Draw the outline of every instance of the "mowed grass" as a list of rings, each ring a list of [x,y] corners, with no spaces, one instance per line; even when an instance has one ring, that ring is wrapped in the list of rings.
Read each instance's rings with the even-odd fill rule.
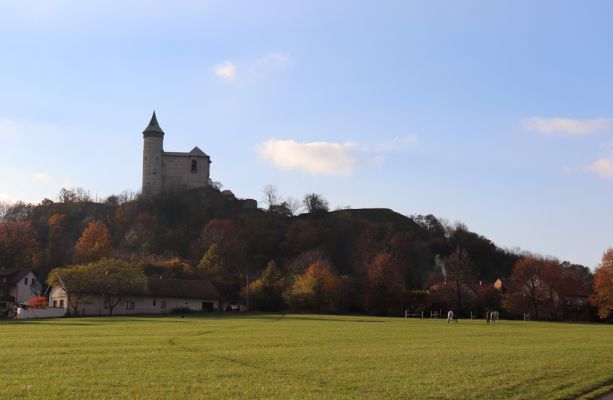
[[[322,399],[328,398],[443,399],[507,399],[590,398],[613,389],[613,325],[499,321],[498,325],[488,325],[483,321],[462,320],[457,324],[448,325],[445,320],[394,319],[363,316],[271,315],[237,315],[141,317],[109,317],[0,322],[0,399],[190,399],[265,398]]]

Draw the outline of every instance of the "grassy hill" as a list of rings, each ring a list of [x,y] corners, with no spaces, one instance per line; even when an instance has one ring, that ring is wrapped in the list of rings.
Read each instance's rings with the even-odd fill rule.
[[[502,321],[497,325],[465,320],[449,325],[443,320],[413,320],[367,317],[265,314],[245,315],[90,318],[0,322],[0,357],[3,367],[0,399],[44,398],[51,399],[75,399],[126,398],[134,399],[321,398],[388,398],[395,399],[420,398],[559,399],[590,398],[613,388],[611,373],[613,366],[613,327],[608,325]]]

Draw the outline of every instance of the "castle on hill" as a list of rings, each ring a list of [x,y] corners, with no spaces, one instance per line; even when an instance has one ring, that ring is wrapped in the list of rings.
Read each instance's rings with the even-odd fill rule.
[[[156,194],[164,191],[176,189],[191,189],[209,186],[210,162],[210,157],[196,146],[188,153],[164,151],[163,144],[164,132],[159,125],[154,111],[151,119],[143,134],[144,141],[143,154],[143,171],[142,194]]]

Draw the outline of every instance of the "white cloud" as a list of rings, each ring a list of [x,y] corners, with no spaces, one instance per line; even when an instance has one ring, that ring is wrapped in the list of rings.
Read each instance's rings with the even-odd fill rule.
[[[255,69],[286,69],[294,65],[294,60],[287,54],[275,52],[267,54],[256,62],[254,66]]]
[[[588,171],[594,172],[604,179],[613,179],[613,156],[608,157],[604,157],[596,161],[587,167]]]
[[[408,136],[396,137],[389,141],[383,142],[376,145],[374,149],[376,152],[383,153],[396,152],[401,151],[407,147],[416,144],[418,141],[417,137],[413,135],[406,135]]]
[[[0,138],[9,137],[19,136],[23,131],[23,127],[16,122],[11,120],[0,118]]]
[[[19,200],[3,193],[0,193],[0,203],[4,203],[13,204],[17,202]]]
[[[234,64],[230,61],[227,60],[222,63],[218,65],[214,68],[214,72],[217,76],[230,81],[236,79],[236,68]]]
[[[522,124],[525,129],[547,135],[561,134],[565,135],[576,136],[585,135],[600,132],[609,128],[612,124],[613,120],[609,118],[583,119],[555,118],[549,118],[535,117],[522,120]]]
[[[50,178],[47,172],[37,172],[33,174],[33,179],[38,182],[48,182]]]
[[[276,167],[285,170],[300,170],[315,175],[351,175],[354,169],[360,162],[356,156],[352,154],[352,150],[356,150],[356,144],[351,142],[341,143],[326,142],[322,141],[305,143],[300,143],[293,140],[283,140],[269,139],[260,145],[258,150],[261,157],[270,162]]]

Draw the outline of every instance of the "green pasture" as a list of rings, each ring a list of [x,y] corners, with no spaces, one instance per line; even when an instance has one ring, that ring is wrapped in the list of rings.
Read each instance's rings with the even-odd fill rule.
[[[302,399],[427,399],[560,399],[593,398],[613,389],[613,325],[500,321],[495,325],[466,320],[448,325],[445,320],[395,319],[364,316],[337,316],[268,314],[242,315],[224,315],[145,317],[109,317],[0,322],[0,399],[257,399],[261,398]]]

